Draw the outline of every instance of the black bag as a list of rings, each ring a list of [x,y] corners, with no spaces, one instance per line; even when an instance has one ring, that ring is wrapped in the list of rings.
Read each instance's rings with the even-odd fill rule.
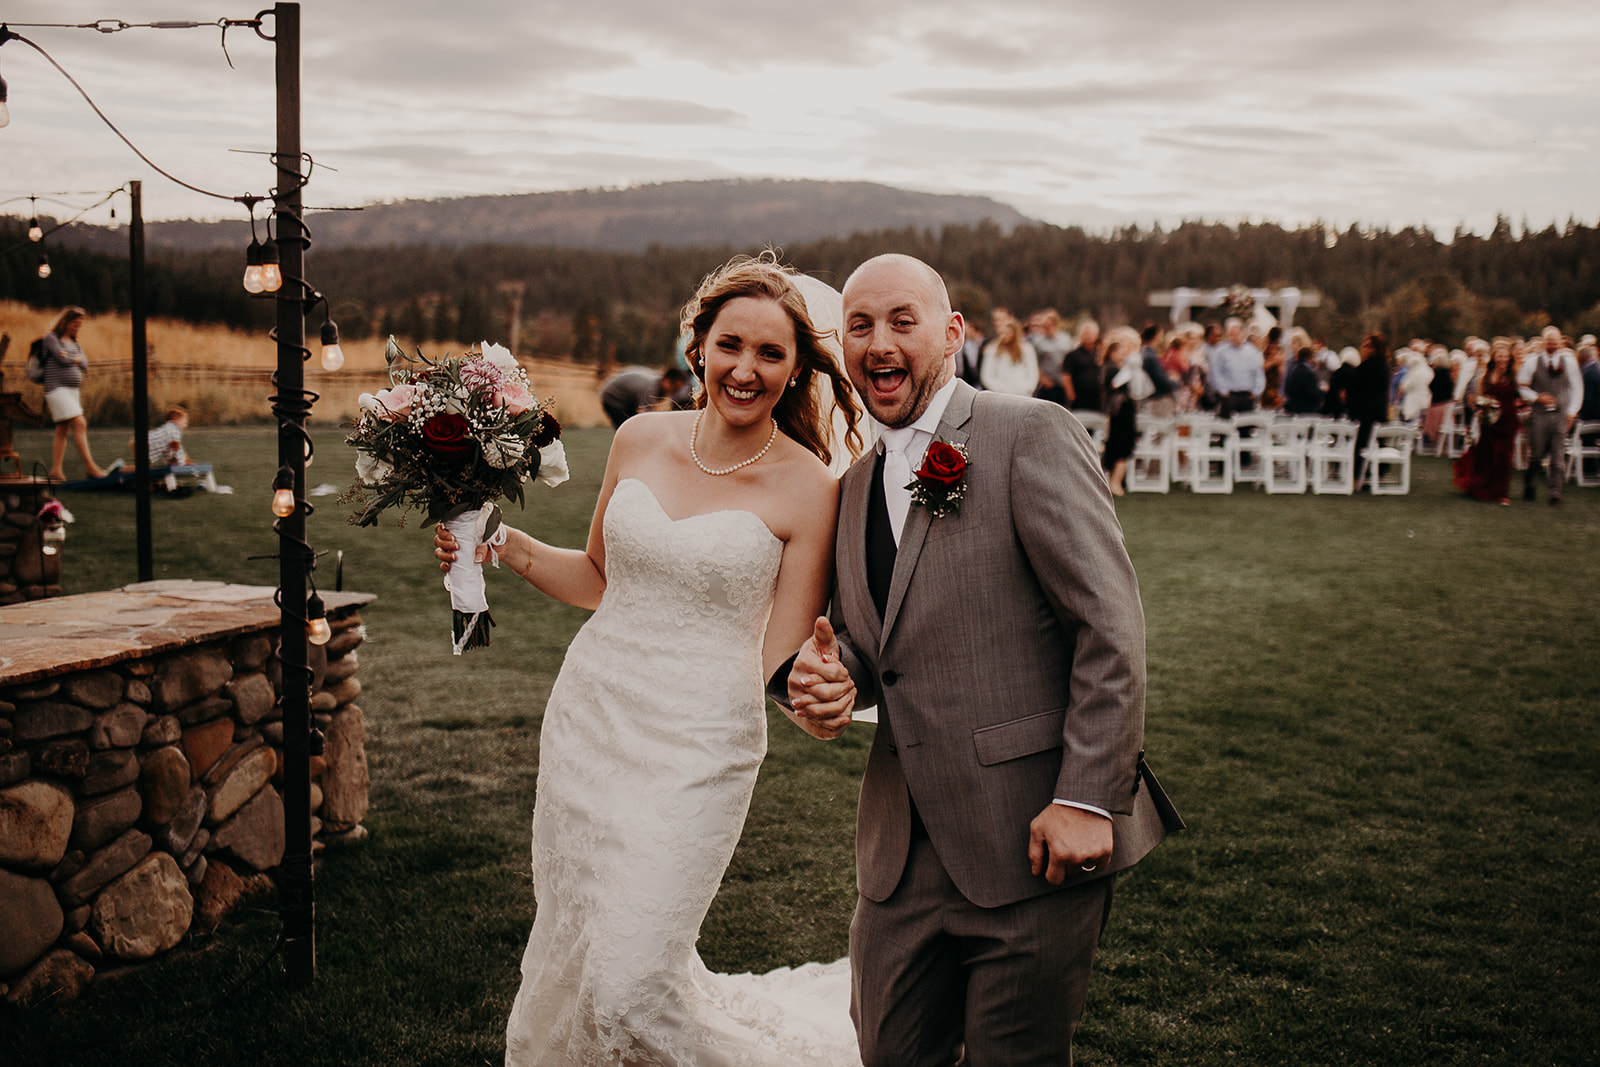
[[[45,367],[44,362],[47,356],[43,338],[38,338],[30,343],[25,369],[26,376],[31,381],[37,383],[43,383],[45,376]]]

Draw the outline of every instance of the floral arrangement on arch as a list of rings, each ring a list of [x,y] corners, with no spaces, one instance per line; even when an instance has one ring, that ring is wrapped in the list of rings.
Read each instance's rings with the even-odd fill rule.
[[[443,522],[462,545],[461,560],[445,575],[455,611],[455,651],[488,644],[488,627],[494,625],[483,596],[481,567],[471,561],[477,543],[502,544],[506,538],[496,502],[504,498],[524,506],[524,484],[533,477],[553,488],[569,476],[559,423],[549,408],[532,394],[526,375],[507,348],[488,343],[460,357],[406,356],[391,336],[386,349],[391,388],[359,397],[360,414],[346,442],[356,449],[356,483],[339,499],[360,505],[349,521],[360,526],[373,525],[388,508],[424,510],[423,527]]]
[[[1222,307],[1224,314],[1228,317],[1236,317],[1248,323],[1254,314],[1255,300],[1251,289],[1243,284],[1233,284],[1227,291]]]

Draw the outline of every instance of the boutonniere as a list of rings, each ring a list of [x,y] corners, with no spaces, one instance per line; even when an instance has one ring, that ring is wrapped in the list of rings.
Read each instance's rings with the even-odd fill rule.
[[[965,490],[964,475],[969,461],[965,445],[948,443],[939,438],[929,446],[921,466],[915,473],[914,480],[906,487],[912,494],[911,503],[915,506],[926,508],[934,519],[958,514]]]

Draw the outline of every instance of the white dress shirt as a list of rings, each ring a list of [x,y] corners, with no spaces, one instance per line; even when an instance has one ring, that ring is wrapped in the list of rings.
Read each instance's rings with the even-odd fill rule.
[[[1573,352],[1567,349],[1560,349],[1554,354],[1546,353],[1524,360],[1518,371],[1517,378],[1521,395],[1530,402],[1535,401],[1538,395],[1530,386],[1533,374],[1540,362],[1560,358],[1559,372],[1566,378],[1568,388],[1567,409],[1562,413],[1569,417],[1576,417],[1582,405],[1584,392],[1577,358]]]

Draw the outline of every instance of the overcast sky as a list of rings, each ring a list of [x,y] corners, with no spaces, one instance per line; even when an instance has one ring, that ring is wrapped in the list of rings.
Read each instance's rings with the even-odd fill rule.
[[[1485,233],[1498,212],[1534,226],[1600,217],[1600,2],[1586,0],[791,0],[308,0],[303,7],[304,144],[320,166],[305,194],[309,206],[615,186],[685,179],[756,177],[867,180],[924,191],[984,194],[1042,220],[1094,229],[1192,219],[1428,225],[1447,238],[1458,223]],[[21,23],[249,18],[268,0],[0,0],[0,17],[48,51],[153,161],[186,182],[226,195],[267,192],[273,173],[262,155],[274,143],[273,47],[246,28],[229,31],[230,71],[215,28],[111,32],[23,27]],[[0,201],[30,193],[107,191],[131,178],[144,179],[146,218],[243,217],[240,207],[187,192],[144,166],[38,52],[15,40],[0,49],[12,120],[0,134]]]

